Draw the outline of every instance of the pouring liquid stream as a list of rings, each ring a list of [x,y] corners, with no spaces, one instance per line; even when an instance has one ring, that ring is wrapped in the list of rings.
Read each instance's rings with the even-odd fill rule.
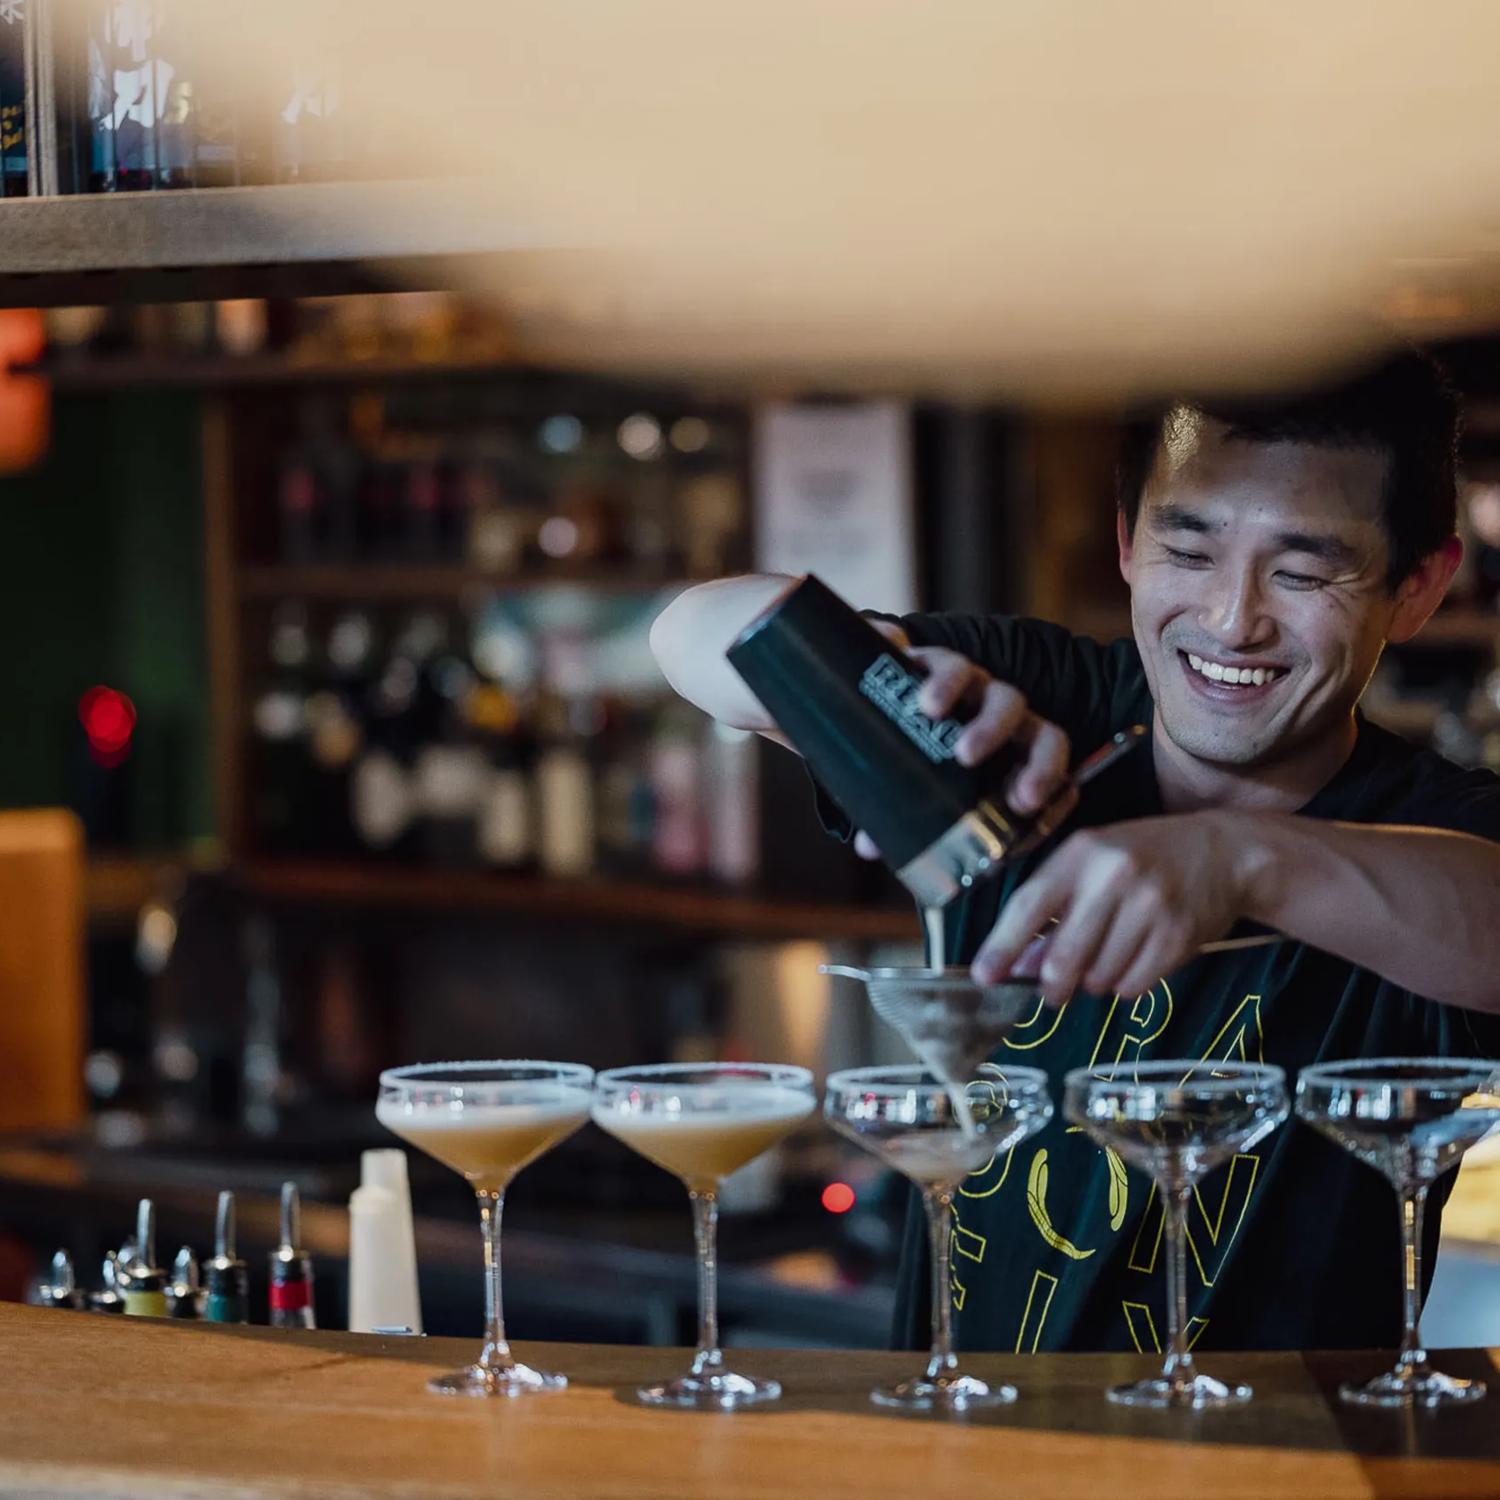
[[[966,1089],[967,1080],[955,1079],[943,1056],[909,1038],[918,1056],[942,1085],[965,1138],[974,1139],[977,1131]],[[929,905],[921,908],[926,965],[935,974],[942,974],[947,961],[945,906]]]

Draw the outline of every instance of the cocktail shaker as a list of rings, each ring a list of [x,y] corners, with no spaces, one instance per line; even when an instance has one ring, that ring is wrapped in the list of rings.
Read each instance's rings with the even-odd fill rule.
[[[1004,781],[1017,764],[1019,751],[1004,749],[979,767],[964,767],[954,756],[965,723],[959,718],[932,719],[917,707],[923,676],[921,666],[813,575],[808,575],[754,620],[729,649],[726,656],[827,791],[856,825],[871,837],[894,872],[924,907],[939,907],[1009,859],[1029,851],[1050,834],[1072,806],[1066,791],[1030,818],[1017,815],[1004,801]],[[1090,775],[1134,744],[1142,732],[1136,728],[1084,763]]]

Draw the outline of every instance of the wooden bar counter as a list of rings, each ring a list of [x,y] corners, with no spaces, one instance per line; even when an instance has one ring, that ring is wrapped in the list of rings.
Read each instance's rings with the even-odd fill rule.
[[[679,1351],[583,1345],[532,1346],[526,1354],[573,1377],[569,1392],[510,1401],[472,1401],[427,1395],[423,1380],[472,1356],[470,1342],[222,1328],[0,1306],[0,1493],[45,1496],[327,1496],[644,1497],[917,1496],[1212,1496],[1500,1496],[1500,1395],[1461,1412],[1363,1412],[1340,1407],[1333,1392],[1337,1379],[1378,1369],[1383,1355],[1213,1355],[1212,1372],[1253,1382],[1257,1399],[1241,1411],[1195,1415],[1123,1412],[1103,1401],[1104,1384],[1145,1373],[1153,1361],[1133,1356],[974,1357],[975,1373],[1009,1376],[1021,1386],[1020,1401],[1004,1412],[954,1420],[881,1414],[866,1403],[869,1386],[912,1370],[914,1355],[745,1350],[735,1360],[750,1372],[779,1375],[788,1394],[778,1407],[732,1415],[645,1411],[628,1400],[636,1383],[674,1371]],[[1491,1354],[1470,1350],[1445,1356],[1446,1368],[1500,1379]]]

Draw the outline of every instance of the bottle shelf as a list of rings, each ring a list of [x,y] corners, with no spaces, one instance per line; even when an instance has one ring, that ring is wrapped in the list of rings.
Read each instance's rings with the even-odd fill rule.
[[[256,295],[315,295],[450,283],[464,262],[547,248],[522,226],[499,232],[483,195],[469,190],[462,179],[307,184],[22,198],[4,202],[4,257],[0,272],[0,306],[84,305],[109,300],[193,300]]]
[[[381,909],[484,911],[585,922],[640,924],[733,936],[774,939],[917,940],[919,931],[913,911],[771,899],[688,886],[668,887],[639,882],[518,876],[482,871],[431,869],[316,860],[259,858],[248,861],[240,870],[241,882],[254,896],[271,901],[321,902]]]
[[[1439,612],[1430,619],[1416,638],[1394,649],[1406,650],[1428,648],[1463,647],[1486,648],[1500,642],[1500,612],[1493,613],[1467,608],[1457,608]],[[1132,623],[1128,611],[1122,610],[1082,610],[1071,613],[1069,624],[1075,632],[1106,642],[1132,635]]]
[[[185,851],[146,854],[112,851],[91,851],[85,864],[84,895],[88,919],[95,925],[133,923],[145,903],[170,893],[188,871],[216,868],[219,863],[218,857]]]
[[[396,565],[351,563],[335,565],[268,565],[243,568],[238,574],[240,597],[248,602],[298,598],[374,603],[449,598],[476,591],[518,594],[569,586],[616,594],[649,593],[684,587],[703,580],[624,568],[559,569],[542,574],[515,575],[459,565]]]
[[[58,393],[85,393],[132,389],[227,389],[278,386],[455,380],[525,373],[529,365],[500,358],[430,362],[395,358],[332,360],[309,360],[274,352],[240,355],[219,355],[167,352],[156,354],[132,353],[66,355],[19,369],[15,373],[46,378]]]

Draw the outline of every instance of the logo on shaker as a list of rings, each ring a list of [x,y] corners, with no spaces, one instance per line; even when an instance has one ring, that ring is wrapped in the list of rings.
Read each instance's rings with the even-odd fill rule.
[[[955,753],[955,745],[963,726],[951,720],[933,721],[916,706],[922,680],[907,670],[889,654],[882,653],[866,669],[860,680],[860,692],[878,707],[935,763],[953,760]]]

